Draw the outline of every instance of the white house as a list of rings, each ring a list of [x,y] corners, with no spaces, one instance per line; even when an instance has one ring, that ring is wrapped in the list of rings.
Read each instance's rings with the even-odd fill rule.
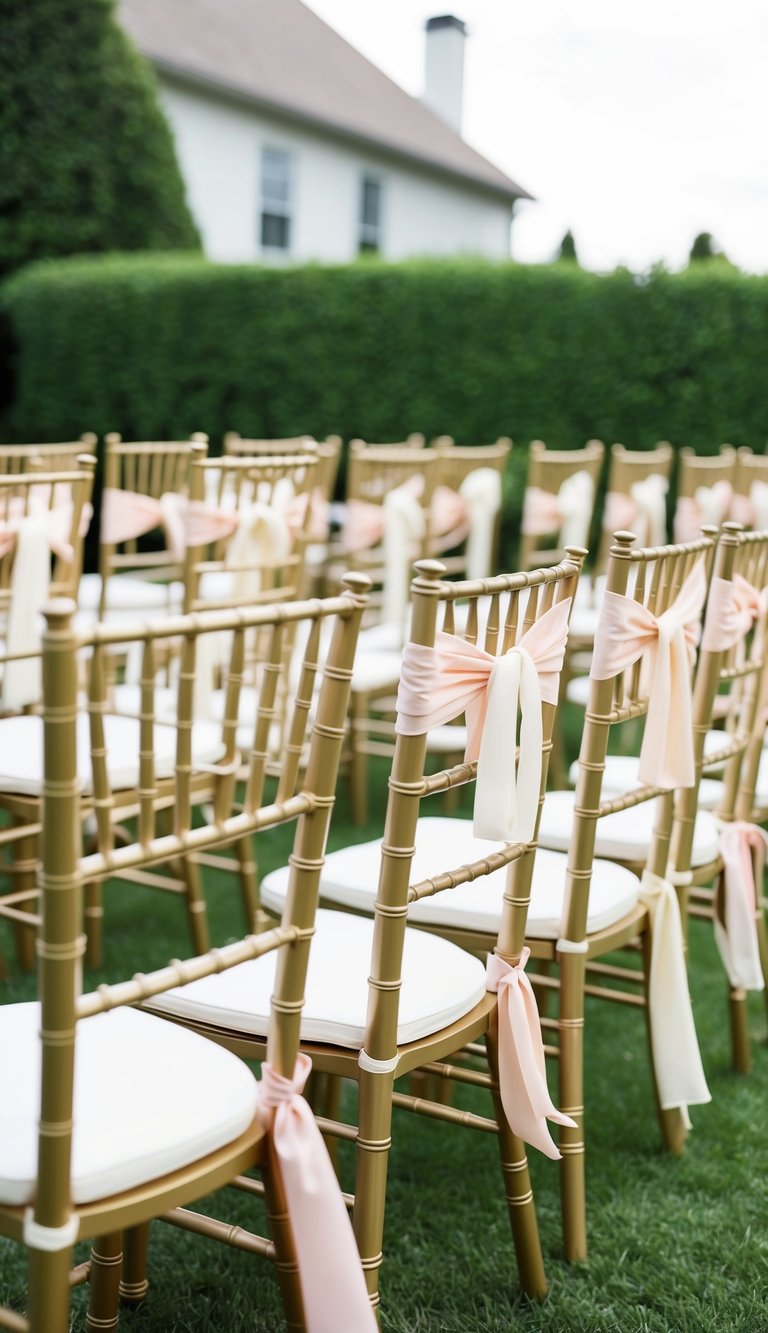
[[[163,104],[172,127],[189,200],[209,256],[220,261],[349,261],[363,251],[375,251],[391,261],[415,255],[474,254],[498,260],[509,256],[512,204],[528,194],[460,138],[465,24],[450,15],[428,20],[425,99],[412,98],[298,0],[119,0],[122,25],[158,72]]]

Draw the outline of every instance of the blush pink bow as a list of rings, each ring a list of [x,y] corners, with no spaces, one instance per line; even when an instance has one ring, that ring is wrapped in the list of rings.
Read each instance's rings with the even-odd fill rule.
[[[733,520],[741,523],[745,526],[760,530],[768,529],[768,483],[756,479],[752,484],[748,495],[734,494],[731,509],[731,516]]]
[[[667,479],[658,474],[652,474],[632,484],[628,493],[610,492],[606,493],[603,521],[603,528],[611,533],[621,530],[635,532],[641,545],[662,545],[666,540],[666,495],[668,487]]]
[[[567,640],[570,598],[545,611],[509,652],[497,657],[454,635],[437,632],[434,648],[409,642],[404,649],[398,697],[396,730],[402,735],[418,735],[465,713],[468,731],[466,762],[478,761],[474,816],[475,837],[527,843],[534,838],[540,790],[542,751],[542,700],[555,705]],[[517,779],[515,761],[518,701],[521,713],[519,774]]]
[[[594,502],[594,483],[591,476],[584,468],[565,478],[556,495],[535,486],[527,486],[525,494],[522,521],[522,533],[537,537],[559,533],[561,545],[583,545],[589,530]]]
[[[170,492],[164,493],[159,499],[130,491],[108,487],[103,490],[101,517],[101,543],[107,545],[118,545],[137,538],[157,528],[162,528],[165,532],[169,553],[175,561],[183,561],[186,544],[183,515],[187,505],[186,497]]]
[[[359,1333],[376,1333],[378,1325],[371,1306],[351,1223],[330,1158],[314,1117],[302,1093],[312,1066],[310,1058],[300,1051],[292,1079],[279,1075],[266,1061],[262,1067],[260,1098],[264,1122],[271,1137],[287,1202],[290,1226],[295,1242],[307,1333]]]
[[[486,982],[488,990],[498,994],[498,1036],[499,1090],[503,1108],[510,1128],[515,1135],[555,1161],[562,1155],[553,1141],[546,1122],[550,1120],[562,1126],[577,1128],[575,1121],[557,1110],[552,1102],[547,1088],[545,1061],[538,1010],[531,984],[524,970],[531,952],[526,946],[518,964],[513,966],[494,954],[488,957]]]
[[[319,488],[315,488],[310,492],[302,493],[292,498],[282,510],[282,515],[293,536],[300,534],[310,542],[318,544],[327,541],[330,518],[330,505]]]
[[[385,505],[358,499],[351,499],[347,502],[343,532],[343,543],[346,550],[352,554],[377,545],[384,539],[387,517]],[[420,500],[424,490],[424,480],[422,476],[414,475],[392,491]]]
[[[768,842],[767,834],[759,826],[742,821],[736,821],[722,827],[720,837],[720,850],[724,868],[724,920],[715,915],[715,937],[722,960],[732,986],[749,990],[762,991],[765,985],[761,963],[757,928],[758,890],[762,888]]]
[[[639,602],[609,591],[604,594],[596,633],[590,677],[599,681],[614,677],[645,655],[649,669],[648,708],[638,770],[640,782],[662,788],[692,787],[695,782],[692,724],[691,666],[698,638],[699,622],[707,589],[703,561],[698,560],[672,605],[658,618]]]
[[[697,489],[693,497],[678,497],[674,521],[675,542],[686,542],[694,540],[699,537],[702,525],[709,524],[717,527],[728,517],[733,499],[733,486],[726,480],[721,480],[708,487],[704,486]]]
[[[468,504],[463,496],[457,491],[445,485],[439,485],[435,489],[430,510],[430,524],[434,548],[437,552],[449,550],[465,541],[470,529],[470,517]]]
[[[21,496],[14,496],[3,507],[0,516],[0,559],[8,553],[16,542],[22,524],[27,520],[34,519],[41,534],[52,552],[62,560],[68,563],[74,559],[74,551],[71,543],[74,509],[71,493],[60,494],[62,487],[55,487],[52,506],[50,502],[50,487],[40,486],[41,494],[36,494],[37,488],[30,488],[27,503]],[[85,504],[82,510],[78,535],[83,536],[87,533],[92,513],[91,504]]]
[[[735,574],[732,580],[725,580],[717,576],[712,577],[702,640],[702,650],[714,652],[726,652],[742,642],[755,623],[763,618],[768,611],[768,587],[759,591],[741,575]]]

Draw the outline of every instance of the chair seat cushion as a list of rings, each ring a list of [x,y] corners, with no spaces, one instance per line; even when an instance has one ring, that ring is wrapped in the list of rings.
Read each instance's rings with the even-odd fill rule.
[[[75,1064],[72,1199],[80,1204],[131,1189],[194,1162],[237,1138],[248,1129],[257,1111],[257,1083],[249,1068],[237,1057],[203,1037],[136,1010],[123,1008],[78,1023]],[[36,1002],[2,1006],[0,1013],[0,1060],[7,1075],[0,1082],[0,1201],[13,1206],[31,1202],[36,1190],[38,1124],[40,1115],[40,1010]]]
[[[301,1031],[302,1039],[358,1049],[364,1041],[373,932],[373,920],[321,909],[317,915],[317,931],[311,947]],[[485,967],[477,958],[445,940],[414,930],[406,930],[397,1042],[402,1045],[441,1030],[472,1010],[485,994]],[[154,1011],[254,1035],[266,1034],[275,974],[276,952],[221,973],[170,991],[150,1002]]]
[[[409,920],[439,927],[484,931],[494,936],[498,930],[507,869],[503,868],[483,878],[424,899],[409,908]],[[411,882],[415,883],[435,874],[439,868],[451,869],[488,855],[490,843],[473,837],[471,820],[440,817],[418,820]],[[380,840],[350,846],[328,854],[321,876],[322,900],[366,913],[373,913],[381,847]],[[536,858],[526,934],[531,938],[556,939],[560,936],[566,872],[565,854],[539,849]],[[609,927],[628,913],[637,902],[639,891],[638,877],[625,868],[599,859],[595,863],[590,893],[587,929],[590,933]],[[290,873],[286,866],[265,877],[261,887],[262,903],[277,916],[282,912]]]
[[[590,679],[588,675],[579,675],[568,680],[566,687],[566,697],[568,701],[582,708],[586,708],[588,701],[590,685]]]
[[[597,823],[595,855],[634,863],[645,861],[650,847],[656,811],[656,801],[648,801],[639,805],[604,816]],[[546,793],[539,830],[539,846],[567,852],[571,834],[575,796],[574,791],[555,791]],[[697,866],[708,864],[717,858],[719,846],[718,824],[711,813],[701,810],[697,815],[694,833],[692,865]]]
[[[0,791],[36,797],[42,792],[43,772],[43,719],[39,716],[24,715],[0,719]],[[137,718],[108,714],[103,718],[109,778],[113,791],[137,787],[139,774],[140,724]],[[193,767],[216,762],[224,753],[220,725],[207,722],[194,723],[192,735]],[[177,733],[174,726],[157,724],[154,731],[155,777],[160,780],[172,776],[175,764]],[[78,773],[84,793],[93,791],[88,716],[79,713],[77,720]]]
[[[606,759],[606,763],[602,786],[603,796],[621,795],[641,785],[637,773],[639,760],[636,756],[625,756],[609,755]],[[699,809],[714,810],[720,802],[723,789],[722,783],[715,779],[703,777],[700,782],[697,801]],[[569,779],[575,788],[579,769],[577,761],[570,768]]]
[[[107,613],[112,612],[155,610],[171,613],[181,608],[184,587],[178,582],[167,583],[155,582],[130,574],[117,574],[108,579],[106,609]],[[98,611],[101,592],[101,575],[93,573],[82,575],[79,585],[78,596],[78,607],[84,611]]]
[[[354,665],[352,687],[353,692],[365,693],[389,690],[396,692],[399,681],[402,657],[401,652],[387,649],[377,649],[357,654]]]

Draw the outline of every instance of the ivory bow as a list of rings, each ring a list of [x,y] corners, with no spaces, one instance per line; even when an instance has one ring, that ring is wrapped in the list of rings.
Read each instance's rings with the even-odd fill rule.
[[[620,530],[638,530],[637,535],[641,545],[656,546],[666,542],[666,496],[668,485],[667,479],[658,474],[653,474],[640,481],[633,483],[628,494],[621,492],[610,492],[606,493],[603,523],[604,529],[611,533]]]
[[[478,761],[474,814],[474,834],[480,838],[526,843],[533,839],[540,795],[542,752],[542,700],[555,705],[567,639],[570,599],[563,600],[539,618],[508,653],[497,657],[454,635],[437,632],[434,648],[408,642],[404,650],[398,694],[396,731],[404,735],[419,735],[466,712],[467,726],[466,762]],[[518,702],[521,713],[519,782],[515,762]]]
[[[736,574],[731,581],[714,576],[711,581],[701,648],[706,651],[725,652],[741,643],[755,623],[768,613],[768,587],[759,591],[740,575]]]
[[[691,1005],[685,961],[683,937],[677,896],[670,882],[646,870],[642,874],[640,898],[649,911],[651,947],[648,983],[648,999],[652,1056],[661,1109],[680,1108],[688,1127],[687,1105],[708,1103],[711,1098],[702,1066]]]
[[[512,966],[495,954],[489,956],[487,966],[487,990],[498,994],[498,1034],[499,1090],[503,1108],[511,1130],[517,1136],[555,1161],[562,1156],[552,1138],[546,1123],[547,1119],[566,1127],[577,1128],[576,1122],[553,1106],[547,1087],[545,1061],[538,1010],[531,984],[524,970],[531,952],[526,946],[517,965]]]
[[[761,991],[765,986],[760,957],[757,924],[759,897],[763,882],[768,837],[760,826],[741,821],[723,825],[720,836],[720,850],[724,868],[724,894],[725,900],[724,921],[716,914],[714,924],[716,943],[732,987]]]
[[[185,548],[184,512],[188,505],[185,497],[172,492],[166,492],[158,499],[135,492],[108,487],[103,490],[101,516],[101,543],[107,545],[117,545],[137,538],[159,527],[164,530],[169,553],[175,561],[183,561]]]
[[[691,663],[698,637],[698,626],[707,588],[703,562],[698,560],[672,605],[658,618],[639,602],[609,591],[604,594],[596,633],[590,677],[597,680],[611,679],[646,654],[649,670],[648,710],[640,756],[638,775],[642,783],[663,788],[692,787],[695,783],[692,724]]]
[[[522,532],[527,535],[542,536],[559,533],[560,546],[575,545],[584,546],[588,536],[594,504],[594,483],[587,470],[581,470],[566,478],[555,495],[535,486],[526,487],[522,523]]]
[[[726,480],[721,480],[709,487],[703,486],[696,489],[693,497],[678,497],[674,523],[675,542],[685,542],[695,540],[700,534],[700,530],[703,525],[712,525],[718,527],[728,516],[733,498],[733,486]]]
[[[378,1324],[371,1308],[356,1242],[339,1184],[314,1117],[302,1093],[312,1066],[310,1058],[300,1051],[292,1079],[279,1075],[266,1061],[263,1065],[260,1093],[263,1120],[271,1138],[287,1202],[290,1225],[295,1242],[307,1333],[376,1333]]]

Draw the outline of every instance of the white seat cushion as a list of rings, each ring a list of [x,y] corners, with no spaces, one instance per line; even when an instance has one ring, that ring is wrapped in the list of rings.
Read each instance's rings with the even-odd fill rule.
[[[184,586],[177,582],[167,583],[155,582],[130,574],[115,574],[108,580],[106,609],[107,613],[114,612],[156,610],[172,613],[181,608]],[[101,592],[101,576],[92,572],[81,576],[78,593],[78,605],[82,611],[98,611]]]
[[[590,685],[590,678],[586,674],[574,677],[567,682],[566,691],[566,697],[568,701],[577,705],[582,708],[586,708],[588,701]]]
[[[400,651],[383,650],[369,650],[356,656],[353,672],[352,687],[353,692],[365,693],[390,689],[395,693],[399,682],[402,656]]]
[[[373,920],[321,909],[317,915],[317,931],[311,947],[301,1031],[302,1039],[358,1049],[364,1041],[373,930]],[[397,1042],[400,1046],[443,1029],[474,1008],[485,993],[485,967],[477,958],[442,939],[414,930],[406,930]],[[152,1010],[255,1035],[266,1034],[275,974],[276,952],[166,993],[151,1002]]]
[[[497,934],[507,869],[502,869],[482,878],[424,899],[409,907],[409,920],[442,927],[477,930]],[[412,883],[487,856],[492,844],[473,837],[471,821],[462,818],[422,818],[417,823],[416,848],[411,875]],[[373,913],[381,847],[381,839],[340,849],[328,855],[321,876],[322,900],[364,912]],[[566,857],[561,853],[539,849],[536,856],[527,931],[529,938],[558,939],[565,888]],[[640,882],[632,872],[608,862],[596,860],[591,884],[587,928],[590,933],[606,928],[622,918],[637,902]],[[262,902],[273,914],[282,914],[290,872],[286,866],[265,877],[261,887]]]
[[[569,637],[572,641],[577,638],[586,638],[593,639],[597,628],[601,608],[594,606],[577,605],[573,607],[569,628]]]
[[[194,1162],[237,1138],[250,1126],[257,1109],[257,1086],[253,1074],[239,1058],[204,1038],[145,1013],[123,1008],[78,1023],[75,1064],[72,1199],[81,1204],[130,1189]],[[36,1190],[38,1125],[40,1114],[40,1016],[38,1003],[4,1005],[0,1010],[0,1065],[7,1074],[0,1082],[0,1201],[14,1206],[31,1202]]]
[[[0,790],[22,795],[37,796],[42,792],[43,770],[43,721],[40,716],[25,715],[0,719]],[[137,718],[107,714],[104,719],[104,725],[108,772],[112,789],[116,791],[137,787],[139,774],[140,724]],[[192,735],[193,767],[217,762],[224,752],[220,725],[207,722],[194,723]],[[177,736],[175,727],[159,724],[154,729],[155,777],[160,780],[172,776],[175,763]],[[77,741],[78,773],[83,791],[87,793],[93,791],[88,717],[79,713],[77,720]]]
[[[650,847],[657,803],[652,800],[605,816],[597,822],[595,855],[630,862],[645,862]],[[571,791],[547,792],[543,808],[539,833],[540,846],[562,851],[568,850],[572,828],[575,794]],[[718,826],[712,814],[701,809],[696,818],[692,859],[692,866],[705,865],[717,858],[719,846]]]
[[[607,755],[602,787],[602,793],[604,797],[624,794],[640,786],[637,769],[639,761],[636,756],[619,756]],[[715,779],[703,777],[700,782],[697,801],[699,809],[715,810],[722,796],[722,783]],[[574,762],[570,769],[569,778],[575,788],[578,776],[578,762]]]

